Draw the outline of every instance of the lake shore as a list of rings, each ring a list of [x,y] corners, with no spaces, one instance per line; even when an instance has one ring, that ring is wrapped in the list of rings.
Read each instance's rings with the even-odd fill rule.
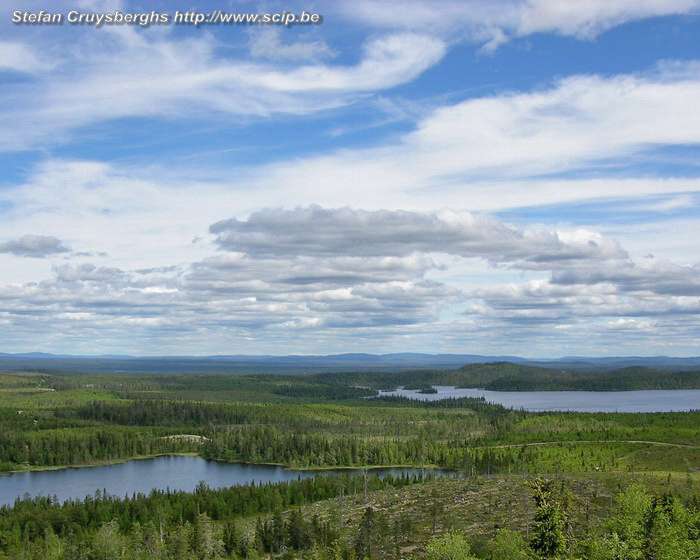
[[[165,492],[194,492],[202,482],[211,489],[250,485],[289,483],[304,479],[312,479],[327,473],[332,477],[345,473],[352,478],[363,479],[365,471],[361,468],[336,470],[324,469],[290,469],[280,466],[214,461],[191,455],[163,455],[146,460],[123,461],[118,464],[76,469],[67,468],[46,470],[42,472],[18,472],[12,476],[0,477],[0,505],[12,505],[16,499],[39,496],[54,497],[61,502],[68,500],[81,500],[93,495],[98,488],[103,495],[115,497],[132,496],[138,494],[148,495],[154,490]],[[421,473],[425,472],[426,478],[441,477],[458,477],[459,473],[442,469],[437,470],[412,466],[404,467],[367,468],[366,473],[381,478],[388,476],[398,477],[405,476],[421,478]]]
[[[0,471],[0,476],[8,476],[16,473],[50,471],[69,469],[85,468],[115,465],[135,461],[152,459],[167,456],[182,456],[199,457],[205,460],[223,464],[235,464],[268,467],[280,467],[290,471],[302,471],[306,472],[315,471],[356,471],[366,469],[369,473],[373,470],[390,469],[396,468],[401,469],[449,470],[437,465],[428,464],[422,465],[400,464],[391,465],[347,466],[297,466],[280,463],[262,462],[230,461],[207,458],[196,452],[170,452],[157,454],[141,455],[116,459],[95,461],[79,464],[42,466],[38,465],[27,465],[23,468],[10,471]]]
[[[168,452],[166,453],[161,453],[145,455],[139,455],[123,458],[107,459],[103,460],[93,461],[86,463],[63,465],[27,465],[20,469],[8,471],[0,471],[0,476],[7,476],[16,473],[50,471],[70,469],[96,467],[120,464],[131,461],[144,460],[165,456],[200,456],[200,454],[195,452]]]

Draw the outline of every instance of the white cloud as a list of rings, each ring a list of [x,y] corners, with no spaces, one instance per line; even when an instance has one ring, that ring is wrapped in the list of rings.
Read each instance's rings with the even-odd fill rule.
[[[109,282],[119,280],[124,277],[124,273],[120,270],[116,268],[104,267],[98,267],[90,263],[74,264],[64,264],[54,267],[54,271],[58,281],[66,282],[85,281],[98,281]]]
[[[700,296],[700,265],[690,266],[682,266],[666,261],[655,261],[651,263],[636,264],[631,262],[618,261],[617,263],[596,269],[582,269],[555,270],[552,277],[553,283],[564,285],[584,284],[588,285],[614,283],[620,292],[647,292],[660,295],[683,296]]]
[[[52,254],[69,252],[68,248],[64,246],[60,240],[52,236],[25,235],[17,239],[10,240],[0,243],[0,253],[9,253],[21,257],[43,258]]]
[[[3,328],[24,351],[40,336],[48,348],[93,351],[92,340],[103,339],[103,348],[219,352],[224,348],[295,351],[397,348],[487,348],[555,352],[576,338],[581,349],[650,342],[645,349],[668,343],[690,352],[696,345],[700,269],[694,263],[695,199],[686,193],[700,191],[700,179],[614,174],[617,166],[638,169],[660,148],[700,144],[700,63],[665,62],[648,72],[621,76],[574,75],[531,90],[489,94],[426,111],[380,98],[402,122],[418,121],[415,129],[371,148],[349,148],[257,166],[198,169],[195,159],[169,169],[156,160],[150,169],[134,169],[120,163],[45,159],[19,184],[0,188],[0,293]],[[262,28],[251,35],[248,47],[257,60],[247,60],[203,29],[191,34],[152,28],[146,33],[122,27],[72,35],[77,44],[63,50],[37,48],[30,42],[0,42],[4,69],[25,72],[1,93],[0,142],[5,150],[59,144],[80,128],[115,119],[189,119],[198,126],[215,120],[236,126],[249,116],[302,115],[344,105],[413,80],[441,59],[449,41],[470,40],[489,49],[513,38],[543,32],[590,39],[613,26],[641,18],[697,10],[698,1],[547,2],[534,0],[509,2],[380,3],[353,2],[353,16],[378,26],[357,53],[337,51],[319,34],[292,35]],[[571,228],[563,208],[559,225],[517,226],[477,212],[593,199],[638,200],[652,194],[671,194],[665,201],[628,207],[627,212],[685,213],[682,219]],[[651,251],[661,259],[637,260]],[[340,119],[336,130],[353,129]]]
[[[424,35],[406,34],[399,34],[372,40],[366,44],[362,61],[355,67],[337,68],[325,66],[310,66],[288,71],[271,71],[261,72],[255,68],[253,73],[243,72],[242,79],[254,86],[259,85],[272,91],[291,92],[335,91],[348,92],[358,92],[385,89],[411,80],[438,61],[444,55],[445,46],[441,41]]]
[[[319,256],[343,255],[369,257],[384,256],[402,256],[419,252],[457,255],[465,258],[482,257],[494,263],[511,263],[514,267],[524,269],[549,269],[564,262],[568,267],[588,267],[594,261],[626,259],[627,254],[618,244],[593,232],[582,230],[563,232],[553,232],[533,229],[522,230],[489,216],[479,216],[466,212],[444,211],[435,214],[403,211],[379,211],[371,212],[349,208],[329,209],[314,206],[289,211],[281,210],[267,210],[254,213],[245,221],[231,219],[216,223],[209,229],[218,236],[216,241],[223,249],[270,257],[306,255]]]
[[[411,81],[443,56],[446,47],[440,40],[416,34],[395,34],[370,40],[364,47],[363,56],[356,65],[301,64],[293,68],[220,57],[216,52],[217,43],[203,32],[196,38],[177,40],[155,33],[151,36],[126,28],[100,29],[103,41],[85,48],[68,51],[52,71],[35,76],[30,83],[9,89],[0,98],[6,109],[0,120],[0,150],[25,149],[39,144],[65,141],[70,131],[93,123],[122,118],[147,117],[192,119],[194,110],[197,115],[217,113],[239,116],[266,116],[277,113],[306,114],[351,103],[360,96]]]
[[[251,56],[257,58],[297,60],[315,61],[336,56],[336,52],[323,40],[307,41],[299,41],[286,43],[282,42],[282,30],[278,28],[262,27],[251,31],[248,43]]]
[[[617,319],[617,320],[606,323],[605,326],[610,329],[621,330],[643,330],[647,331],[651,329],[652,323],[644,321],[638,321],[634,319]]]
[[[584,1],[532,0],[480,0],[433,2],[422,0],[409,0],[402,2],[400,9],[395,3],[384,0],[354,0],[342,3],[342,12],[345,16],[384,28],[424,29],[456,39],[466,39],[492,49],[514,37],[523,37],[534,33],[543,32],[575,37],[579,39],[591,39],[611,28],[629,22],[657,16],[685,14],[696,14],[700,9],[699,0],[590,0]]]
[[[46,61],[33,49],[28,45],[18,42],[0,41],[0,73],[4,70],[9,70],[24,73],[30,73],[43,72],[49,70],[52,65]]]
[[[607,234],[620,241],[636,260],[648,259],[657,256],[661,259],[666,259],[683,266],[691,266],[698,261],[697,250],[697,244],[693,232],[700,231],[700,215],[695,211],[688,209],[687,216],[672,218],[665,215],[663,208],[658,214],[646,214],[648,218],[634,221],[630,224],[616,224],[610,223],[599,228],[604,228]]]
[[[620,160],[626,167],[645,160],[645,154],[661,146],[700,144],[700,106],[694,101],[700,97],[700,63],[667,64],[644,75],[598,76],[572,76],[539,91],[502,94],[472,99],[436,110],[418,124],[417,130],[404,135],[398,142],[371,149],[342,150],[333,154],[265,166],[256,181],[257,185],[284,187],[290,194],[287,203],[352,204],[361,188],[364,204],[417,208],[431,203],[437,191],[445,207],[463,207],[466,200],[471,209],[491,209],[562,202],[609,196],[630,196],[698,190],[700,183],[697,179],[636,178],[541,178],[545,175],[583,172],[593,168],[607,169]]]
[[[624,23],[656,16],[696,13],[700,10],[700,3],[696,0],[588,0],[584,2],[561,2],[554,0],[528,0],[521,4],[520,20],[517,29],[517,35],[522,36],[538,32],[552,32],[564,35],[569,35],[584,39],[590,39],[611,28]]]
[[[456,344],[461,335],[488,347],[487,337],[507,329],[512,344],[535,340],[561,341],[573,332],[591,338],[601,331],[632,332],[652,337],[666,324],[672,323],[684,345],[688,334],[683,318],[699,315],[698,269],[663,263],[636,265],[619,245],[596,232],[581,230],[524,230],[489,217],[460,212],[423,213],[402,211],[328,210],[316,207],[306,209],[263,211],[251,214],[246,220],[230,219],[212,226],[226,252],[212,257],[212,245],[199,244],[210,256],[187,264],[136,270],[77,261],[53,265],[53,277],[23,284],[0,284],[3,316],[18,341],[46,333],[48,345],[80,342],[82,332],[98,333],[106,348],[126,343],[125,334],[164,344],[175,349],[178,341],[203,350],[210,344],[221,344],[225,338],[275,341],[282,352],[298,348],[293,332],[313,331],[315,340],[343,341],[343,348],[364,342],[370,345],[399,340],[432,340],[434,344]],[[551,278],[504,283],[487,270],[470,279],[463,274],[476,271],[470,260],[476,258],[512,268],[552,274]],[[466,309],[466,315],[451,323],[441,317],[457,308]],[[451,255],[449,271],[439,270],[440,255]],[[448,338],[437,343],[435,332]]]

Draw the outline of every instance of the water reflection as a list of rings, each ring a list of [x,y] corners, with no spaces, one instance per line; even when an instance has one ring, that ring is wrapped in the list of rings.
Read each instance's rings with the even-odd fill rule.
[[[215,462],[192,456],[162,456],[151,459],[136,460],[114,465],[16,473],[0,478],[0,505],[12,505],[17,497],[32,496],[56,496],[61,502],[70,499],[81,499],[97,490],[119,497],[130,496],[135,493],[149,493],[152,489],[193,491],[199,482],[204,481],[210,488],[215,488],[252,483],[276,483],[316,477],[319,473],[331,473],[339,471],[322,471],[292,470],[277,466]],[[368,469],[369,473],[384,476],[391,474],[395,476],[421,474],[422,470],[418,468],[393,468]],[[425,470],[436,476],[456,476],[455,472],[436,469]],[[346,469],[341,472],[363,473],[361,469]]]
[[[482,389],[457,388],[453,386],[435,386],[437,393],[427,394],[412,390],[399,389],[395,391],[380,391],[378,396],[405,396],[412,399],[431,401],[449,398],[474,397],[483,397],[489,402],[499,404],[509,408],[522,409],[530,411],[568,411],[591,412],[666,412],[695,410],[700,409],[700,390],[664,390],[597,392],[583,391],[555,391],[511,392],[490,391]]]

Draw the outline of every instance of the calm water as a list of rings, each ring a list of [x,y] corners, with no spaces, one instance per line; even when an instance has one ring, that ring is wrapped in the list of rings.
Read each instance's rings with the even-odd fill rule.
[[[192,491],[201,480],[212,488],[225,487],[250,483],[271,483],[296,480],[302,478],[310,478],[330,471],[295,471],[276,466],[227,463],[206,460],[199,457],[187,456],[162,456],[152,459],[136,460],[118,464],[95,467],[71,468],[49,471],[22,472],[0,477],[0,505],[12,505],[18,496],[30,495],[55,496],[62,501],[72,498],[83,498],[87,495],[93,495],[96,489],[105,490],[108,494],[120,497],[134,493],[149,493],[153,488]],[[409,474],[419,474],[422,469],[406,468],[382,468],[367,471],[378,476]],[[455,472],[436,469],[424,471],[439,476],[456,476]],[[345,471],[359,474],[362,470]]]
[[[660,390],[603,392],[569,391],[517,392],[499,392],[480,389],[463,389],[452,386],[435,386],[439,393],[434,394],[422,394],[412,390],[401,389],[389,392],[380,391],[380,395],[398,395],[420,400],[436,400],[448,398],[473,397],[483,397],[489,402],[496,403],[511,408],[533,411],[569,411],[592,412],[666,412],[695,410],[700,409],[700,390]]]

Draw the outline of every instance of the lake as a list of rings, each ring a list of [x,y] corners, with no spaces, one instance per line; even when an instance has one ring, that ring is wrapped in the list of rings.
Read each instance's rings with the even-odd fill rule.
[[[380,391],[378,396],[405,396],[413,399],[429,401],[450,398],[473,397],[484,397],[488,402],[500,404],[506,407],[531,411],[568,411],[591,412],[667,412],[696,410],[700,409],[700,390],[658,390],[601,392],[579,391],[557,391],[505,392],[476,389],[457,388],[453,386],[434,386],[438,393],[424,394],[414,390],[399,389],[395,391]]]
[[[314,477],[321,473],[336,473],[341,471],[299,471],[277,466],[219,462],[207,460],[194,456],[182,456],[170,455],[103,466],[74,468],[46,471],[31,471],[0,476],[0,505],[12,505],[17,497],[23,497],[26,493],[33,497],[37,495],[48,496],[57,496],[60,501],[93,495],[97,489],[120,498],[135,493],[148,494],[152,489],[193,491],[199,482],[204,481],[211,489],[251,483],[274,483]],[[421,468],[388,468],[368,469],[369,473],[384,476],[391,474],[395,476],[420,474]],[[439,469],[426,469],[425,473],[431,473],[436,476],[457,476],[456,472]],[[362,473],[361,469],[344,469],[344,473]]]

